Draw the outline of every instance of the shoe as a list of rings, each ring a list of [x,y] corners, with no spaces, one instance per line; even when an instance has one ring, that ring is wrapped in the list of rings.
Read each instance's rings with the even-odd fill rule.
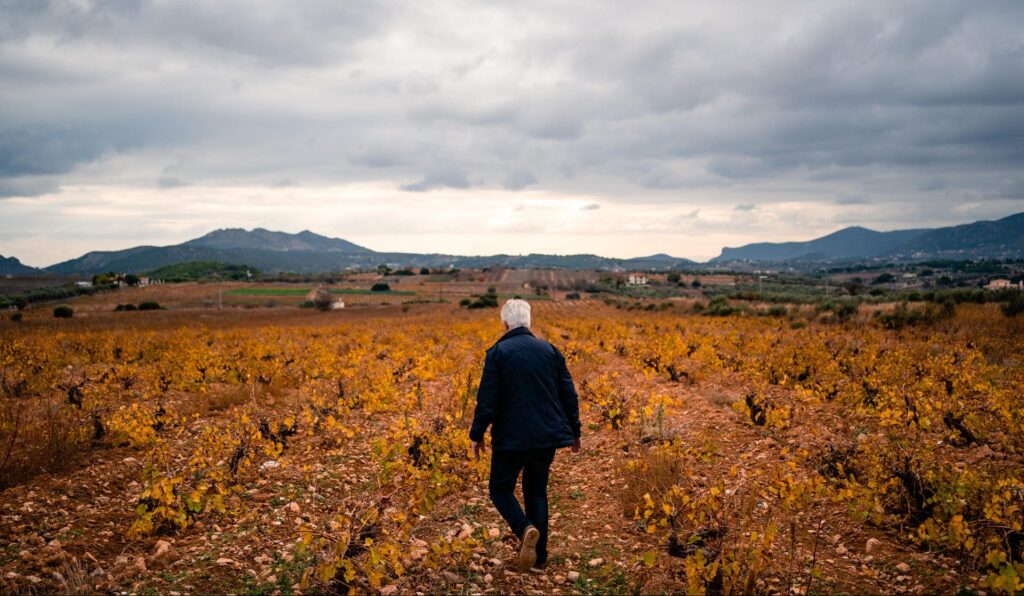
[[[536,546],[540,537],[539,531],[534,526],[530,525],[523,531],[522,541],[518,559],[518,567],[524,571],[529,571],[534,565],[537,559]]]

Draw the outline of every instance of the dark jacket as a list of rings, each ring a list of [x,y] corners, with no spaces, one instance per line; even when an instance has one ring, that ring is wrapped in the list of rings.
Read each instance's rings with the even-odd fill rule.
[[[487,426],[492,425],[492,449],[497,450],[521,450],[570,446],[581,436],[577,394],[563,355],[548,342],[537,338],[527,328],[519,327],[509,331],[487,351],[470,436],[472,441],[482,442]]]

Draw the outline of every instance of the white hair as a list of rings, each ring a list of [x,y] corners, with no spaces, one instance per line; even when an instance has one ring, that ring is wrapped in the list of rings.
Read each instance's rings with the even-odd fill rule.
[[[530,305],[527,301],[520,299],[509,299],[503,306],[501,312],[501,320],[506,324],[510,330],[520,327],[524,327],[529,328],[531,324],[531,309]]]

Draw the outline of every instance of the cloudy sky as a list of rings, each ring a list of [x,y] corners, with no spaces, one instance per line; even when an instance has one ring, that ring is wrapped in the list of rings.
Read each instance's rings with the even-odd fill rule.
[[[603,2],[596,0],[503,2],[172,0],[0,0],[0,253],[40,267],[93,250],[179,242],[221,227],[310,230],[377,249],[468,254],[547,252],[635,256],[660,252],[703,260],[716,255],[723,245],[814,237],[854,223],[880,229],[949,225],[1024,211],[1024,1],[935,0]]]

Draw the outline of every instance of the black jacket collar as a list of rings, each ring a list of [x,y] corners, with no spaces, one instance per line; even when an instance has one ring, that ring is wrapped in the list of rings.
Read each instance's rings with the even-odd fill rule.
[[[533,336],[532,332],[526,327],[517,327],[506,332],[496,343],[500,343],[500,342],[513,337],[526,334],[527,335]]]

